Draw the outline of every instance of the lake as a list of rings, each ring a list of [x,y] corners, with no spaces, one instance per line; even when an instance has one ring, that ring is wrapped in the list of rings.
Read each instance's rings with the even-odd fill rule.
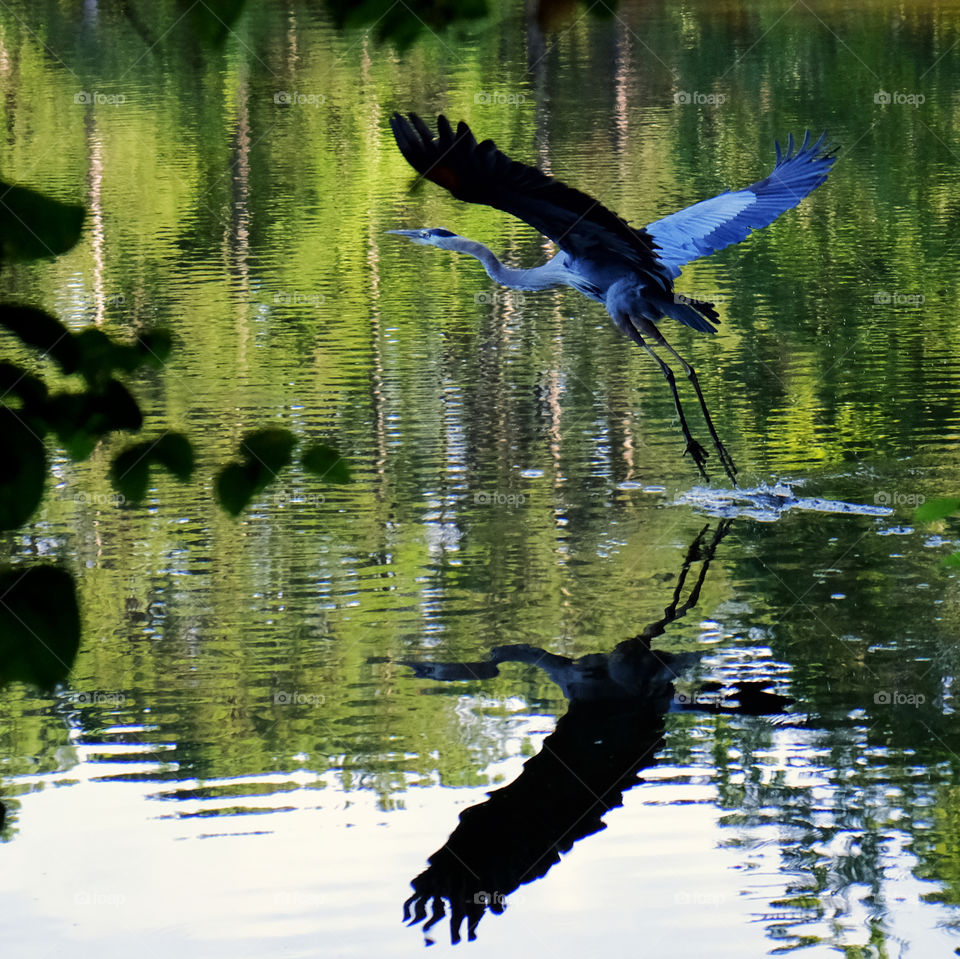
[[[0,168],[5,179],[87,207],[82,241],[66,256],[3,270],[2,294],[126,341],[145,328],[166,327],[175,339],[168,366],[126,378],[147,414],[146,433],[180,430],[195,443],[198,470],[188,484],[157,472],[143,504],[126,503],[109,485],[109,462],[130,438],[112,436],[79,464],[53,445],[45,501],[30,523],[0,538],[6,566],[55,561],[76,577],[83,639],[70,679],[52,691],[14,682],[0,696],[3,942],[5,955],[242,957],[421,956],[427,943],[475,956],[584,955],[760,956],[803,949],[806,956],[947,956],[960,950],[960,721],[954,699],[960,591],[947,557],[960,547],[957,520],[917,521],[918,504],[957,493],[960,432],[957,242],[960,237],[960,3],[622,2],[614,11],[495,0],[488,18],[420,32],[400,47],[306,2],[250,4],[217,47],[200,43],[185,5],[39,2],[0,9]],[[540,264],[555,248],[524,223],[416,180],[389,131],[394,110],[467,120],[479,137],[591,194],[638,226],[768,175],[787,136],[825,131],[838,156],[825,184],[761,233],[684,268],[675,290],[716,304],[722,321],[715,337],[664,320],[661,332],[696,369],[719,433],[740,469],[736,491],[711,456],[707,485],[684,450],[670,391],[652,360],[616,332],[602,306],[569,289],[517,293],[495,285],[472,258],[411,244],[387,230],[438,226],[484,242],[512,267]],[[327,484],[294,465],[233,519],[217,505],[213,483],[246,432],[270,426],[334,445],[351,465],[352,483]],[[3,337],[4,355],[44,373],[50,365]],[[677,380],[695,434],[706,435],[687,380]]]

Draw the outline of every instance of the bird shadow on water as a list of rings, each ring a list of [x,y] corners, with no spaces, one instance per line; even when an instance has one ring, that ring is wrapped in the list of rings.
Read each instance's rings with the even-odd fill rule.
[[[429,866],[412,881],[413,893],[403,905],[403,919],[411,925],[422,924],[429,945],[431,928],[449,914],[451,943],[459,943],[464,920],[471,941],[485,912],[503,913],[507,898],[520,886],[543,877],[576,842],[605,828],[603,815],[622,804],[623,793],[642,781],[642,771],[656,765],[665,740],[665,715],[673,711],[752,715],[780,714],[793,700],[771,691],[769,681],[742,682],[723,694],[720,683],[706,683],[692,696],[676,695],[674,680],[701,658],[700,652],[674,653],[653,649],[650,642],[696,605],[711,563],[732,522],[723,519],[709,537],[710,525],[705,526],[688,547],[671,600],[661,617],[607,653],[592,653],[573,660],[526,644],[497,646],[486,661],[441,663],[405,661],[417,677],[445,682],[485,680],[496,676],[502,663],[519,662],[540,667],[561,689],[570,705],[537,755],[528,760],[516,780],[488,794],[487,801],[467,808],[449,839],[428,859]],[[684,600],[687,583],[697,562],[700,568]]]

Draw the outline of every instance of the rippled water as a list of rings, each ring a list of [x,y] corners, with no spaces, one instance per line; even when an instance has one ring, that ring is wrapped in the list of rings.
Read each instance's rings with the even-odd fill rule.
[[[163,324],[177,336],[171,364],[132,383],[159,428],[183,429],[200,448],[196,483],[160,477],[144,507],[116,503],[106,473],[118,439],[78,466],[59,454],[37,521],[3,539],[10,564],[56,558],[76,574],[84,616],[84,643],[68,685],[50,694],[14,684],[0,701],[4,954],[95,956],[130,950],[198,956],[410,955],[450,940],[450,921],[404,929],[402,909],[422,873],[471,907],[480,892],[492,897],[466,950],[487,955],[642,953],[749,956],[806,946],[806,954],[947,956],[957,945],[960,767],[953,691],[957,628],[956,578],[939,561],[958,547],[955,523],[917,524],[914,504],[956,492],[960,355],[956,342],[957,117],[954,103],[960,39],[956,5],[623,4],[610,20],[578,12],[542,33],[506,2],[487,25],[419,40],[403,54],[331,27],[309,7],[250,9],[220,55],[161,39],[161,13],[144,13],[136,30],[110,6],[8,5],[0,15],[4,177],[85,202],[91,213],[81,246],[64,258],[4,273],[3,292],[47,307],[76,329],[94,323],[119,336]],[[570,291],[503,294],[472,260],[402,242],[386,229],[441,225],[486,242],[513,265],[541,262],[548,250],[532,231],[496,211],[464,206],[429,184],[416,189],[386,123],[394,108],[461,117],[516,157],[541,164],[641,224],[770,171],[774,138],[825,127],[841,152],[827,184],[761,235],[685,269],[676,289],[718,303],[723,325],[715,338],[665,324],[664,332],[698,370],[719,430],[741,470],[742,490],[700,480],[683,449],[670,395],[650,360],[619,337],[601,308]],[[335,488],[291,469],[234,521],[215,506],[212,480],[246,431],[268,424],[334,443],[352,463],[354,483]],[[520,644],[581,662],[567,693],[531,660],[491,663],[495,648]],[[655,651],[686,656],[676,676],[654,676],[629,640],[646,632]],[[612,707],[599,690],[605,669],[644,682],[644,696]],[[786,698],[749,714],[727,707],[754,682]],[[923,104],[875,103],[877,91],[924,96]],[[676,103],[678,91],[723,96],[714,106]],[[78,91],[124,97],[117,105],[75,103]],[[445,663],[453,678],[433,678],[405,664]],[[277,104],[278,91],[314,99]]]

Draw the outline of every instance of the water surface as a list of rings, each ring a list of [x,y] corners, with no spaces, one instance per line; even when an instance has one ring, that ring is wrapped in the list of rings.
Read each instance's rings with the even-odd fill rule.
[[[161,7],[133,28],[111,5],[8,4],[0,16],[3,176],[89,207],[83,242],[66,257],[4,273],[3,292],[50,309],[76,330],[92,323],[120,338],[159,324],[177,335],[170,366],[132,381],[155,429],[184,430],[201,452],[196,483],[159,477],[145,505],[117,504],[106,475],[120,437],[78,466],[57,453],[48,496],[34,523],[3,538],[10,564],[57,559],[77,576],[85,641],[68,685],[51,694],[13,685],[0,703],[7,954],[42,959],[55,941],[72,955],[295,956],[421,954],[425,933],[400,922],[411,884],[458,826],[458,816],[534,770],[528,761],[600,724],[631,756],[637,779],[611,798],[599,831],[576,837],[540,878],[519,885],[458,949],[500,956],[653,953],[750,956],[806,947],[806,955],[949,955],[957,945],[960,764],[954,700],[958,586],[939,561],[957,547],[956,524],[916,525],[914,504],[956,492],[960,355],[956,332],[958,6],[830,3],[625,3],[607,20],[582,12],[540,34],[517,4],[500,4],[487,24],[421,40],[401,55],[357,32],[338,33],[311,6],[256,6],[218,55],[164,33]],[[485,242],[513,266],[540,263],[550,249],[525,225],[414,181],[387,127],[394,109],[468,119],[478,135],[590,192],[639,225],[770,172],[776,138],[826,129],[840,156],[826,185],[760,235],[685,269],[677,291],[719,303],[722,330],[712,338],[665,322],[663,331],[698,370],[719,430],[754,497],[786,483],[793,508],[734,509],[719,476],[708,491],[683,451],[669,391],[648,358],[617,335],[601,307],[568,290],[504,295],[472,260],[406,243],[385,230],[438,225]],[[704,573],[695,604],[650,640],[657,651],[703,655],[657,693],[668,705],[708,684],[762,683],[793,702],[761,715],[633,707],[622,723],[581,710],[533,663],[506,663],[490,678],[443,681],[418,676],[404,662],[485,663],[495,647],[520,643],[572,659],[610,651],[664,617],[687,559],[684,605],[722,516],[733,520]],[[246,431],[270,424],[337,445],[355,469],[351,486],[330,487],[292,469],[234,521],[216,507],[212,480]],[[533,777],[522,806],[533,824],[558,806],[557,779]],[[445,919],[427,934],[449,944]]]

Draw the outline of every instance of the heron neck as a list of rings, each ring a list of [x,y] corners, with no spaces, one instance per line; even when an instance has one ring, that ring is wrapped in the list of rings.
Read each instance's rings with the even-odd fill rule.
[[[514,269],[506,266],[484,245],[475,241],[467,241],[460,247],[461,251],[478,259],[484,267],[489,276],[500,284],[516,289],[525,290],[539,290],[562,284],[564,280],[558,274],[558,270],[552,266],[557,259],[556,255],[544,265],[528,269]]]

